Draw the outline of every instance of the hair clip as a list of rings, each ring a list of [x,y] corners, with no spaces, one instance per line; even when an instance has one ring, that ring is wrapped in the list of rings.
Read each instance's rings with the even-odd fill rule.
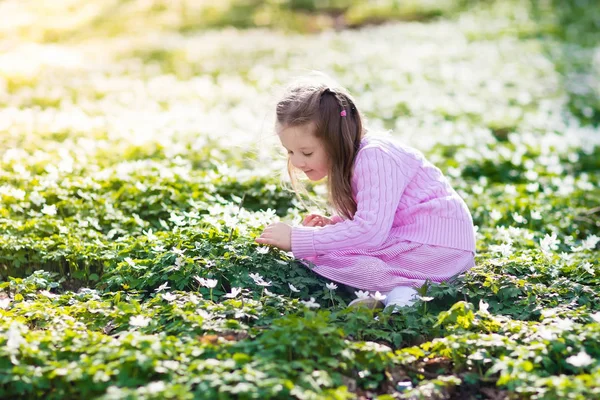
[[[341,111],[340,114],[341,117],[345,117],[347,114],[345,109]]]

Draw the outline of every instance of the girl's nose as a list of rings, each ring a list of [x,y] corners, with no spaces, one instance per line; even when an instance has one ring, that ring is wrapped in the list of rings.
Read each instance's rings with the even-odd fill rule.
[[[305,161],[300,160],[292,158],[292,165],[297,168],[304,169],[305,169],[306,163]]]

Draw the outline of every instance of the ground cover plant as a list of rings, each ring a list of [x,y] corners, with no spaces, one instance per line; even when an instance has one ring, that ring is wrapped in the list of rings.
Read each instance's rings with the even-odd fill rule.
[[[600,397],[600,255],[600,147],[600,13],[591,2],[404,2],[400,8],[392,1],[365,8],[360,2],[232,2],[221,8],[195,8],[195,2],[95,2],[61,1],[47,4],[0,1],[0,14],[8,17],[0,32],[0,184],[0,397],[15,399],[226,399],[231,398],[378,399],[590,399]],[[314,210],[325,212],[322,183],[308,184],[309,199],[302,202],[284,186],[286,162],[271,128],[276,90],[290,78],[313,68],[332,74],[355,95],[373,130],[392,130],[394,136],[421,150],[445,173],[472,210],[478,241],[477,267],[450,283],[423,286],[418,303],[399,312],[345,309],[356,294],[317,276],[289,253],[255,244],[254,239],[266,225],[277,220],[299,224],[304,214]],[[292,33],[279,31],[283,14]]]

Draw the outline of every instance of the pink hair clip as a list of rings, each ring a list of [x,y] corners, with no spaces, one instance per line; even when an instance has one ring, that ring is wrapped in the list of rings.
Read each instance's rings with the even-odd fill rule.
[[[345,109],[341,111],[340,114],[341,117],[345,117],[347,114]]]

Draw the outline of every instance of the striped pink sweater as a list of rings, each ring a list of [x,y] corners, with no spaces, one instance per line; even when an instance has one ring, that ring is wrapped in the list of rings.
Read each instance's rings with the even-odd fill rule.
[[[464,201],[451,186],[440,170],[429,162],[418,150],[398,143],[389,137],[367,135],[362,139],[356,159],[351,183],[353,196],[358,205],[353,220],[344,220],[338,216],[333,217],[335,224],[322,227],[310,227],[300,226],[292,227],[292,252],[296,258],[308,258],[327,254],[334,251],[354,249],[375,249],[385,243],[388,238],[395,237],[414,242],[475,252],[475,237],[472,218]]]

